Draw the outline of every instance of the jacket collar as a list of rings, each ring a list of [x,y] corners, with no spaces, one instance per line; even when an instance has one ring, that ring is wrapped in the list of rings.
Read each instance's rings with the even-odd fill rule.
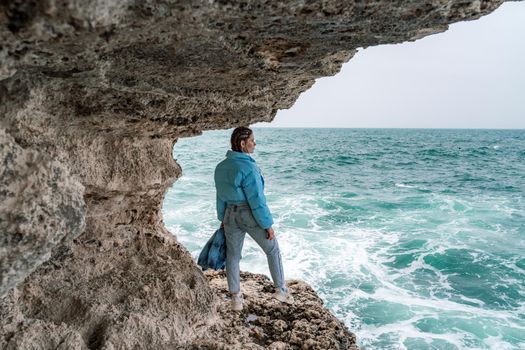
[[[232,159],[239,159],[248,160],[254,162],[256,161],[251,157],[251,156],[246,153],[233,151],[232,150],[228,150],[226,154],[226,157]]]

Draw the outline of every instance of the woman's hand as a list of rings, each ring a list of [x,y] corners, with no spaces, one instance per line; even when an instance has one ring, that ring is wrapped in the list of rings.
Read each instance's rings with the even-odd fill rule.
[[[267,239],[272,240],[274,239],[275,235],[275,233],[272,227],[266,229],[267,235]]]

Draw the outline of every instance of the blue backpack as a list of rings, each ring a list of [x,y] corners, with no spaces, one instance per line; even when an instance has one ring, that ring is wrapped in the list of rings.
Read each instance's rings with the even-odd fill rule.
[[[220,270],[225,268],[226,258],[226,245],[224,229],[222,228],[215,231],[215,232],[207,242],[202,250],[199,255],[197,263],[200,267],[201,265],[203,272],[209,268],[216,270]]]

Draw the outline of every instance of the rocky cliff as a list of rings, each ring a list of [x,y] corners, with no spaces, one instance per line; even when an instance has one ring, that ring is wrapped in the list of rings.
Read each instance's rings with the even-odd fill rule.
[[[413,40],[445,30],[451,22],[476,19],[496,9],[503,0],[315,1],[133,0],[15,0],[0,2],[0,309],[0,348],[112,349],[193,347],[206,349],[206,339],[234,343],[231,330],[244,323],[227,323],[221,308],[221,298],[192,260],[189,254],[163,226],[160,209],[165,191],[182,172],[170,154],[177,138],[196,135],[203,131],[272,120],[277,110],[291,107],[299,94],[312,86],[316,78],[335,74],[359,47]],[[250,344],[288,348],[351,348],[354,340],[335,319],[332,332],[321,341],[273,336],[263,341],[255,334],[239,331],[238,347]],[[297,325],[306,334],[315,334],[315,319],[304,314]],[[285,322],[274,329],[296,327]],[[266,314],[266,324],[275,324]]]

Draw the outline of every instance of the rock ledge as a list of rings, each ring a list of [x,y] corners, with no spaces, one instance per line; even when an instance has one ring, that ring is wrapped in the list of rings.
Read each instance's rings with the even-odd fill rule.
[[[244,309],[240,312],[235,312],[230,309],[230,302],[227,289],[226,275],[224,271],[207,271],[205,274],[214,292],[220,300],[218,308],[220,321],[210,329],[207,339],[199,339],[193,342],[187,349],[232,349],[261,350],[265,349],[284,350],[308,349],[315,350],[338,349],[358,349],[355,335],[350,332],[347,327],[323,306],[323,302],[316,293],[307,283],[297,280],[288,280],[288,286],[295,300],[293,305],[284,304],[272,298],[273,285],[267,276],[245,272],[241,272],[241,287],[244,300]]]

